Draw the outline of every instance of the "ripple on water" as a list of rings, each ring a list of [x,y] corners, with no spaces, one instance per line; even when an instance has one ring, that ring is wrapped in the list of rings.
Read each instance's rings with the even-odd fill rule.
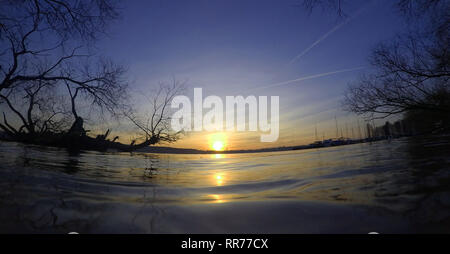
[[[12,143],[0,143],[0,189],[0,203],[3,215],[21,208],[26,215],[38,213],[54,205],[58,208],[49,208],[51,214],[63,210],[66,217],[75,216],[85,216],[88,211],[96,213],[100,203],[125,214],[130,214],[153,207],[146,216],[163,213],[157,207],[168,207],[177,214],[184,209],[190,212],[191,206],[200,206],[208,212],[211,205],[227,207],[242,206],[249,207],[257,201],[256,210],[263,203],[276,206],[277,202],[294,202],[290,206],[297,207],[296,202],[317,202],[331,206],[337,205],[346,207],[361,206],[385,215],[403,217],[407,215],[419,221],[420,215],[436,211],[434,215],[426,218],[447,218],[442,215],[447,208],[450,186],[449,142],[417,139],[399,139],[388,142],[382,142],[316,149],[280,152],[247,154],[224,154],[219,157],[208,155],[146,154],[83,152],[72,154],[63,149],[41,147]],[[290,216],[290,211],[279,210],[279,216]],[[112,214],[110,219],[119,221],[122,215]],[[373,216],[372,212],[367,212],[366,216]],[[247,211],[242,214],[252,214]]]

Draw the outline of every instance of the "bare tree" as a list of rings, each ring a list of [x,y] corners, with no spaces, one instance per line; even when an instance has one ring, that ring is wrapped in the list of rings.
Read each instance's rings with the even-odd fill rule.
[[[125,76],[126,70],[123,66],[117,65],[108,60],[102,60],[93,64],[87,63],[78,73],[71,68],[68,68],[65,74],[70,77],[75,73],[76,75],[85,77],[85,81],[81,82],[68,79],[62,79],[66,87],[70,97],[71,107],[71,111],[74,118],[74,124],[81,119],[77,110],[77,100],[82,100],[83,104],[87,104],[97,108],[103,113],[104,110],[115,116],[124,106],[128,98],[128,94],[127,90],[128,86]]]
[[[19,127],[16,128],[9,124],[6,116],[6,112],[2,112],[3,118],[3,124],[0,123],[0,127],[12,137],[23,138],[30,136],[37,136],[49,133],[60,133],[69,126],[70,120],[63,95],[58,94],[54,88],[54,84],[50,82],[35,81],[37,82],[27,82],[27,86],[22,87],[13,93],[10,89],[11,95],[7,96],[0,95],[2,99],[9,108],[11,112],[19,121]]]
[[[103,110],[114,113],[126,97],[126,91],[125,68],[103,58],[91,56],[90,47],[104,32],[108,22],[118,17],[117,6],[112,0],[91,0],[81,1],[59,0],[2,0],[0,4],[0,103],[4,103],[20,120],[23,124],[16,128],[8,123],[5,112],[3,112],[3,123],[0,127],[8,133],[21,133],[25,130],[29,136],[51,130],[58,125],[55,120],[62,112],[55,110],[54,115],[46,119],[32,119],[33,111],[44,107],[45,102],[50,100],[51,90],[57,90],[65,86],[68,90],[72,104],[72,112],[75,118],[74,123],[80,118],[76,112],[75,99],[82,99]],[[19,103],[14,103],[23,92],[22,101],[28,101],[28,107],[20,107]],[[36,124],[40,125],[40,131],[36,131]]]
[[[182,133],[180,132],[172,132],[170,125],[170,104],[173,98],[185,89],[185,82],[180,82],[173,79],[172,83],[159,82],[159,86],[153,94],[147,99],[150,106],[150,111],[143,115],[130,110],[125,113],[125,115],[141,132],[145,140],[139,146],[151,145],[162,142],[166,142],[171,143],[177,141],[180,137]]]
[[[373,50],[369,61],[376,71],[362,76],[358,82],[349,86],[344,103],[345,108],[350,111],[373,118],[379,118],[414,110],[437,111],[446,114],[450,114],[450,86],[449,82],[450,74],[449,33],[448,35],[450,21],[448,15],[450,9],[448,4],[435,9],[427,23],[420,24],[427,29],[418,29],[398,36],[390,42],[382,43]]]

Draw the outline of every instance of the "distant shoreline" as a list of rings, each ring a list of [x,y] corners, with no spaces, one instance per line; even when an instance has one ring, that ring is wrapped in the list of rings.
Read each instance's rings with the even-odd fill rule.
[[[420,136],[421,134],[417,135],[406,135],[391,137],[385,137],[383,136],[374,138],[356,139],[329,139],[333,141],[330,143],[325,142],[330,140],[321,141],[317,141],[313,143],[307,145],[303,145],[280,147],[263,148],[259,149],[235,150],[216,151],[210,150],[201,150],[190,148],[179,148],[160,146],[150,146],[142,148],[137,149],[129,152],[144,153],[167,154],[212,154],[210,155],[219,154],[237,154],[252,153],[275,152],[291,151],[300,150],[316,149],[348,145],[366,143],[371,143],[386,140],[391,140],[406,137],[416,136]],[[27,144],[26,143],[9,140],[1,139],[0,137],[0,142],[15,142],[23,144]],[[125,152],[112,148],[111,148],[103,152]],[[92,151],[90,150],[80,149],[86,151]],[[50,147],[45,145],[41,145],[45,147]]]
[[[370,143],[384,140],[388,140],[388,138],[382,137],[381,138],[371,139],[352,140],[342,141],[339,144],[327,146],[319,146],[313,143],[313,144],[282,147],[264,148],[259,149],[237,150],[216,151],[210,150],[202,150],[187,148],[175,148],[169,147],[151,146],[135,150],[134,152],[143,153],[150,153],[173,154],[232,154],[251,153],[274,152],[290,151],[299,150],[316,149],[332,147],[348,145],[364,143]],[[405,136],[397,137],[391,139],[401,138],[402,137],[407,137]]]

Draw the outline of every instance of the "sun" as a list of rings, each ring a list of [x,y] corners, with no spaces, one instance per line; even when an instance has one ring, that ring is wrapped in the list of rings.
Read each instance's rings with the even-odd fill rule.
[[[213,150],[218,151],[222,151],[224,147],[224,143],[221,141],[215,141],[212,146]]]
[[[227,138],[225,134],[223,133],[215,133],[209,136],[209,145],[211,150],[218,151],[224,151],[226,147],[226,140]]]

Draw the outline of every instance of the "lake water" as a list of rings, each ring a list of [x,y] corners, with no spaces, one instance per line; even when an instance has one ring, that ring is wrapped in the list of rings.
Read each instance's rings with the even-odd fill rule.
[[[4,142],[0,143],[0,233],[67,233],[73,231],[81,233],[360,233],[365,234],[372,231],[383,233],[450,233],[450,137],[422,138],[417,137],[320,149],[265,153],[208,155],[190,154],[157,154],[84,152],[72,154],[63,149],[51,148]]]

